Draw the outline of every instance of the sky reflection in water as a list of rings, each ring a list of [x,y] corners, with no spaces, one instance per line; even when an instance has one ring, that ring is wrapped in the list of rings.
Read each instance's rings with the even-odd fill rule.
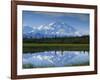
[[[62,51],[64,52],[60,51],[46,51],[42,52],[37,52],[32,54],[32,53],[23,54],[22,60],[23,58],[22,63],[25,64],[31,64],[35,67],[37,68],[40,67],[51,67],[49,66],[61,67],[68,66],[77,65],[82,64],[80,65],[84,64],[89,63],[89,52],[87,51]]]

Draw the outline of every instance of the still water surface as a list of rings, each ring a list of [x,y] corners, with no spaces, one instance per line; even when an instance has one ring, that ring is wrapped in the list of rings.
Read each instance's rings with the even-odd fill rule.
[[[45,51],[43,52],[28,53],[24,53],[22,57],[23,68],[36,68],[51,67],[58,67],[73,66],[82,66],[89,65],[89,52],[87,51]]]

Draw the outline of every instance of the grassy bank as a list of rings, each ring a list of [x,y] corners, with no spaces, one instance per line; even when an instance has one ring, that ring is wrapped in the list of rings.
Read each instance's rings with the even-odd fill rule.
[[[50,43],[46,44],[48,43],[38,43],[40,44],[36,43],[24,43],[23,46],[26,47],[30,47],[39,46],[40,48],[40,46],[44,47],[48,47],[49,45],[49,47],[56,46],[67,47],[68,45],[68,47],[70,46],[73,47],[71,46],[76,47],[81,47],[88,46],[88,44],[57,44],[53,43],[55,44]]]
[[[24,43],[23,46],[23,51],[24,53],[31,52],[31,53],[34,52],[32,53],[36,52],[49,51],[89,51],[89,44],[51,44],[43,43],[39,44],[35,43]]]

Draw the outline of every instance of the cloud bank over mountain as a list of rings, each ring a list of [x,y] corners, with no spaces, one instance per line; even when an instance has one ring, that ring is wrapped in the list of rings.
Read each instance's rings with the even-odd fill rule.
[[[43,38],[50,37],[48,38],[52,37],[50,38],[55,37],[61,37],[76,36],[82,36],[83,34],[73,27],[68,24],[64,22],[60,22],[56,21],[58,22],[54,22],[47,24],[41,25],[36,27],[36,26],[31,27],[29,26],[24,26],[23,29],[23,33],[24,37],[29,38],[42,38],[45,37]]]

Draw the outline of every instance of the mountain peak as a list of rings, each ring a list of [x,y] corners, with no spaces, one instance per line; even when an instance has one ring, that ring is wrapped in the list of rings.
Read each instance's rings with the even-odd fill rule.
[[[48,37],[56,37],[54,36],[61,37],[74,36],[80,36],[81,35],[80,32],[79,32],[74,28],[76,27],[73,27],[66,23],[67,22],[55,21],[57,22],[53,22],[48,24],[41,25],[37,27],[31,28],[33,27],[27,27],[28,28],[26,32],[31,32],[28,36],[30,36],[35,38],[39,37],[37,38]],[[27,28],[25,27],[24,27],[25,30]],[[25,33],[27,34],[29,33]]]

